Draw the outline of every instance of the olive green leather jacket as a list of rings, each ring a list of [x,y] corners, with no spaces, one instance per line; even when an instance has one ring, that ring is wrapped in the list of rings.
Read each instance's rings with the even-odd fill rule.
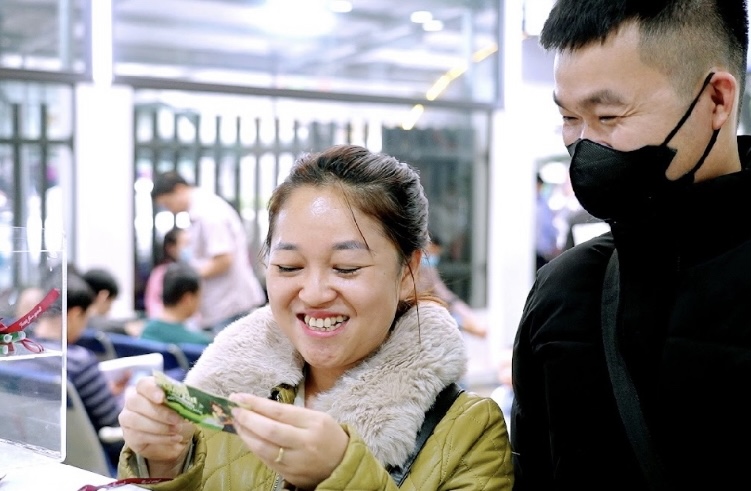
[[[352,369],[330,390],[316,398],[314,409],[327,412],[340,423],[350,438],[343,460],[329,477],[317,486],[317,490],[512,490],[513,480],[510,445],[502,413],[494,400],[465,392],[456,399],[415,460],[404,483],[399,489],[387,471],[387,466],[403,464],[411,453],[425,413],[443,387],[459,380],[466,368],[466,352],[463,339],[447,309],[431,303],[420,303],[419,322],[414,308],[399,319],[393,332],[380,348],[362,363]],[[228,395],[234,391],[275,397],[280,402],[293,403],[297,387],[304,379],[304,362],[275,325],[269,309],[263,308],[233,324],[220,333],[188,375],[186,381],[211,392]],[[190,469],[172,480],[149,488],[162,491],[229,491],[294,489],[252,454],[237,435],[206,429],[197,429],[194,438],[194,454]],[[134,453],[126,447],[120,459],[119,477],[137,477]]]

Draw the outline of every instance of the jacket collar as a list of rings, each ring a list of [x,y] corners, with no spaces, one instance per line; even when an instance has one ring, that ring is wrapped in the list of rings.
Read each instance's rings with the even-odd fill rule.
[[[614,224],[611,228],[622,261],[629,263],[633,260],[632,267],[643,267],[651,269],[666,267],[673,269],[700,263],[751,240],[751,229],[749,225],[748,198],[751,194],[751,136],[738,136],[738,144],[742,167],[740,171],[718,177],[695,184],[657,220],[637,227],[631,227]]]
[[[446,309],[431,302],[423,302],[406,313],[400,318],[391,334],[381,347],[358,365],[345,373],[333,388],[317,397],[314,409],[326,412],[339,422],[354,428],[377,459],[384,465],[401,465],[411,453],[425,413],[429,409],[438,393],[448,384],[458,381],[466,371],[467,355],[464,341],[453,319]],[[186,377],[186,382],[216,394],[228,395],[233,392],[247,392],[267,397],[275,387],[281,384],[296,386],[302,381],[304,361],[278,327],[268,305],[229,326],[218,335]]]

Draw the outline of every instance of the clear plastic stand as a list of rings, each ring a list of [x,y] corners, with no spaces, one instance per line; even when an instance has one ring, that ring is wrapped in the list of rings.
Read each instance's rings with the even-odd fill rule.
[[[67,268],[63,233],[53,234],[48,230],[0,225],[0,396],[4,410],[0,422],[0,455],[4,456],[0,469],[0,476],[15,468],[63,461],[65,457],[66,372],[65,360],[67,332],[66,307]],[[41,336],[43,326],[45,335]]]

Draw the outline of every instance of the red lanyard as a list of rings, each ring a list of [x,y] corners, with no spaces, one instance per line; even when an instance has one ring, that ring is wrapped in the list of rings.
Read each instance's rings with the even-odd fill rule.
[[[113,488],[131,484],[154,484],[168,481],[172,478],[128,478],[115,481],[107,484],[99,485],[90,485],[92,484],[85,485],[76,491],[95,491]]]

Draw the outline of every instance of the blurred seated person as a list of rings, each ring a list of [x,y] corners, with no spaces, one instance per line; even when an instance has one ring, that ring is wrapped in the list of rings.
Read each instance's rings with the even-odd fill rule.
[[[42,300],[46,293],[40,287],[28,287],[23,289],[18,293],[18,297],[15,303],[14,310],[14,318],[18,319],[20,318],[29,312]]]
[[[535,247],[536,251],[536,269],[538,269],[560,254],[560,249],[558,245],[558,230],[555,224],[555,214],[549,205],[547,197],[544,191],[545,184],[543,178],[538,174],[536,180],[536,224],[535,237],[536,243]]]
[[[109,321],[109,315],[113,302],[117,297],[119,293],[119,283],[111,272],[103,268],[93,268],[84,272],[81,276],[84,280],[94,292],[94,300],[89,309],[88,327],[101,330],[109,330],[113,329],[113,323]]]
[[[80,397],[94,428],[98,432],[104,427],[119,427],[118,416],[122,408],[118,398],[123,392],[129,381],[129,375],[111,384],[107,380],[99,368],[99,361],[95,353],[84,347],[75,344],[87,325],[88,312],[95,299],[94,292],[83,279],[75,275],[68,275],[67,282],[67,377],[76,389]],[[58,349],[63,330],[62,297],[59,297],[55,304],[39,318],[34,329],[34,335],[38,342],[49,349]],[[110,459],[112,467],[116,468],[123,442],[102,443]]]
[[[442,243],[435,235],[430,235],[431,239],[422,258],[417,285],[418,293],[431,293],[445,302],[450,312],[457,322],[459,328],[473,335],[484,338],[487,334],[487,328],[478,318],[472,308],[458,297],[454,292],[450,290],[441,277],[437,266],[443,250]]]
[[[190,331],[184,323],[197,312],[200,304],[201,280],[197,271],[189,265],[177,262],[167,265],[162,280],[162,299],[163,307],[158,317],[147,320],[140,338],[170,343],[190,343],[207,345],[212,341],[211,337],[203,332]]]
[[[503,413],[509,427],[511,421],[510,417],[514,396],[512,380],[512,348],[505,348],[501,351],[498,366],[498,378],[499,386],[492,391],[490,397],[497,402]]]
[[[162,289],[164,273],[169,265],[178,261],[182,250],[186,250],[188,235],[186,230],[178,227],[174,227],[165,234],[162,243],[162,250],[161,257],[158,263],[152,270],[147,281],[144,293],[144,305],[147,318],[159,318],[163,307],[162,300]]]

